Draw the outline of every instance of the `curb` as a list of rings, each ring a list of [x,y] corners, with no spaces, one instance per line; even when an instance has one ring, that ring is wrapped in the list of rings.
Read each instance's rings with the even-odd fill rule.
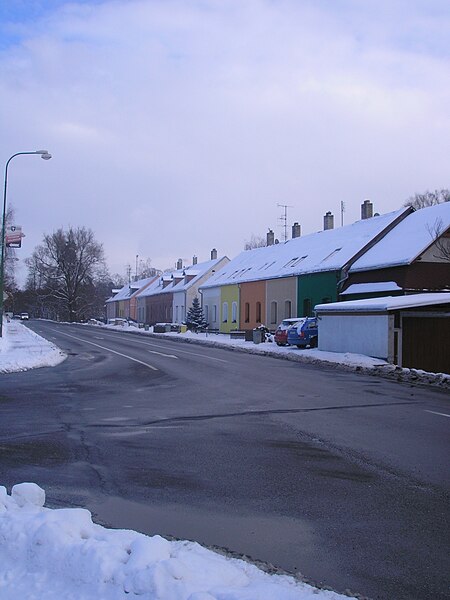
[[[137,330],[121,330],[107,329],[119,333],[128,333],[161,339],[171,340],[182,343],[213,347],[231,351],[269,357],[318,367],[322,366],[334,370],[339,370],[349,372],[357,372],[368,375],[377,376],[400,382],[437,387],[444,390],[450,389],[450,375],[442,373],[432,373],[410,368],[404,368],[394,365],[388,364],[370,367],[358,365],[350,365],[332,362],[316,358],[310,358],[304,355],[288,354],[283,354],[255,348],[229,345],[213,340],[209,341],[200,339],[171,336],[167,337],[164,333],[141,332]],[[91,327],[102,327],[95,325],[87,325]]]

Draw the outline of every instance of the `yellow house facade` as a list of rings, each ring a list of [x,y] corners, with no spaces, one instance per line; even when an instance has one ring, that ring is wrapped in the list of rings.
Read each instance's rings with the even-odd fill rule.
[[[220,332],[229,333],[230,331],[239,329],[239,284],[234,284],[232,285],[225,285],[220,288],[220,300],[221,304],[220,309],[220,327],[219,325]]]

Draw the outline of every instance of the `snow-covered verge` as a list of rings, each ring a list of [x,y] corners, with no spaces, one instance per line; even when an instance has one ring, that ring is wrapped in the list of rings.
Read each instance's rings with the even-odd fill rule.
[[[0,340],[0,373],[4,373],[28,370],[34,368],[48,366],[55,366],[64,360],[66,356],[60,349],[37,334],[29,329],[18,320],[13,320],[9,322],[5,320],[3,325],[3,336]]]
[[[0,486],[0,599],[5,600],[95,600],[116,600],[135,597],[145,600],[334,600],[349,598],[331,591],[318,589],[285,575],[269,575],[248,562],[223,556],[204,548],[195,542],[183,541],[169,541],[157,535],[152,537],[129,530],[112,530],[93,523],[90,512],[82,508],[56,509],[45,508],[45,491],[33,483],[22,483],[13,487],[9,496],[5,487]]]
[[[124,331],[163,338],[168,337],[186,342],[232,349],[238,351],[269,356],[297,362],[324,365],[329,367],[362,372],[368,374],[381,376],[399,381],[412,382],[437,386],[443,388],[450,388],[450,374],[428,372],[416,369],[399,367],[388,363],[380,359],[358,354],[329,352],[313,349],[299,349],[291,346],[279,347],[273,342],[267,342],[256,344],[240,339],[231,339],[227,334],[195,333],[190,332],[180,333],[170,332],[161,334],[153,333],[153,327],[146,331],[133,325],[106,325],[99,323],[98,326],[117,331]]]

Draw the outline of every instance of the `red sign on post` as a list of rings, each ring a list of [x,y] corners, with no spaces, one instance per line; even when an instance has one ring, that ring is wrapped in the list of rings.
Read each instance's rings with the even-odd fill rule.
[[[22,232],[22,227],[20,226],[11,225],[6,228],[5,237],[5,243],[6,247],[13,248],[21,248],[21,239],[26,236]]]

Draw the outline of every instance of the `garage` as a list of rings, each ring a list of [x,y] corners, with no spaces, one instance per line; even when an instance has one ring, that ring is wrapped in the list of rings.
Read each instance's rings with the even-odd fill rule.
[[[315,311],[319,321],[319,350],[356,353],[379,358],[400,366],[435,372],[450,373],[450,292],[425,293],[402,296],[375,298],[316,305]]]

